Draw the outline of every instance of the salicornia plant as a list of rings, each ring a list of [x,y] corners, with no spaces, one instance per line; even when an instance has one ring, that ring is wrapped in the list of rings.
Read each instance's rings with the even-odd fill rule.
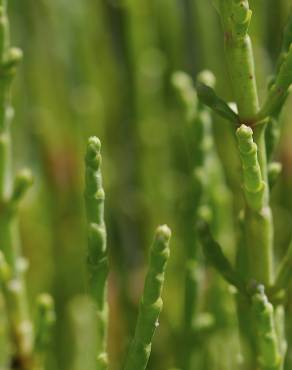
[[[212,87],[199,81],[197,85],[198,95],[200,99],[218,114],[233,123],[238,145],[238,151],[242,167],[242,188],[244,196],[244,205],[238,221],[239,235],[237,246],[237,254],[235,267],[228,261],[218,243],[213,240],[208,227],[200,227],[201,240],[208,259],[228,282],[237,288],[237,308],[241,339],[241,345],[244,364],[244,369],[278,370],[283,369],[286,349],[284,330],[284,318],[281,300],[276,300],[276,293],[283,289],[284,293],[288,287],[288,281],[286,273],[290,252],[275,277],[275,258],[274,225],[270,202],[270,190],[280,166],[271,162],[279,123],[279,115],[288,96],[292,78],[291,16],[285,31],[283,46],[276,73],[270,83],[265,102],[260,106],[256,83],[254,58],[251,40],[248,33],[252,14],[247,0],[217,0],[215,4],[220,16],[224,34],[226,61],[232,88],[236,110],[231,107],[216,95]]]
[[[96,307],[96,319],[98,327],[97,356],[97,361],[96,368],[100,370],[108,368],[107,342],[108,322],[108,304],[107,299],[108,271],[108,253],[106,243],[106,232],[104,218],[104,202],[105,196],[102,184],[101,166],[100,141],[97,137],[89,138],[85,160],[86,168],[85,202],[86,206],[88,227],[88,269],[90,277],[90,292]],[[158,321],[162,306],[162,290],[166,265],[169,257],[169,241],[171,233],[168,227],[166,225],[158,227],[156,231],[155,238],[151,250],[148,271],[145,281],[143,296],[141,300],[139,312],[133,341],[130,347],[125,366],[125,370],[145,370],[150,356],[152,340],[155,330],[158,325]]]
[[[291,279],[292,275],[291,210],[292,205],[291,128],[284,126],[283,108],[291,115],[290,93],[292,80],[292,13],[288,16],[289,0],[62,0],[0,1],[0,370],[290,370],[292,362]],[[13,34],[25,52],[24,64],[20,49],[11,47],[8,6],[12,16]],[[149,234],[161,219],[171,226],[162,225],[157,228],[149,252],[148,264],[144,263]],[[36,184],[24,199],[33,182],[32,173],[26,169],[16,172],[20,154],[33,170]],[[288,15],[281,46],[280,32]],[[43,287],[52,294],[39,294]],[[89,136],[98,131],[100,138]],[[12,104],[12,82],[15,86]],[[273,75],[263,82],[274,68]]]
[[[17,224],[17,214],[19,203],[26,191],[32,183],[32,176],[29,170],[22,170],[14,177],[12,173],[11,144],[11,122],[13,118],[13,109],[10,102],[11,86],[17,67],[22,57],[22,53],[19,49],[10,47],[9,21],[7,14],[7,2],[3,0],[0,4],[0,236],[0,266],[1,294],[4,299],[6,320],[8,328],[9,345],[6,356],[7,368],[23,370],[43,369],[44,363],[44,350],[47,344],[47,337],[54,318],[52,297],[46,295],[40,297],[37,303],[37,319],[35,329],[30,315],[24,275],[28,264],[22,255]]]

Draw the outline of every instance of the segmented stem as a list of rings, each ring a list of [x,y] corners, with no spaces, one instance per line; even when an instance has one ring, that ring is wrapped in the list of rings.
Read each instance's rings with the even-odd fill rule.
[[[13,357],[11,363],[12,368],[17,365],[19,369],[24,370],[31,369],[32,364],[33,338],[32,325],[29,316],[28,303],[24,278],[24,265],[17,234],[18,232],[16,216],[18,203],[31,183],[31,175],[22,173],[15,181],[14,190],[12,185],[13,181],[12,175],[11,154],[10,125],[13,115],[13,111],[10,100],[11,86],[17,67],[22,58],[22,53],[19,49],[10,47],[9,25],[6,1],[2,0],[0,4],[0,236],[0,249],[3,253],[3,257],[6,261],[10,272],[9,280],[3,283],[3,292],[7,309],[7,314],[10,327],[10,332],[13,348]]]
[[[163,302],[161,297],[164,280],[165,269],[169,256],[169,241],[171,234],[170,230],[166,225],[158,227],[151,250],[148,271],[145,281],[143,296],[141,300],[134,338],[131,345],[126,362],[125,370],[145,370],[150,356],[152,339],[155,331],[158,326],[158,321],[160,313],[162,309]]]
[[[219,11],[223,25],[225,41],[225,50],[227,58],[228,69],[235,99],[238,108],[238,112],[241,122],[250,122],[258,111],[259,105],[255,77],[255,71],[252,47],[248,31],[252,13],[247,0],[240,1],[238,0],[219,0]]]
[[[90,293],[94,300],[96,307],[96,312],[98,320],[98,337],[97,360],[97,370],[107,369],[108,364],[107,347],[108,314],[107,291],[108,269],[108,264],[106,240],[106,229],[104,221],[104,203],[105,195],[102,185],[101,162],[101,156],[100,152],[101,144],[97,137],[89,137],[85,160],[86,166],[86,171],[85,200],[88,228],[88,255],[87,264],[90,277]]]
[[[259,286],[259,292],[254,295],[252,301],[253,308],[254,312],[257,331],[258,341],[258,349],[259,361],[262,370],[282,370],[282,361],[279,349],[278,339],[277,336],[274,315],[274,309],[272,305],[268,300],[266,295],[265,295],[263,286]]]
[[[257,146],[253,140],[253,132],[251,128],[242,124],[237,130],[236,134],[237,134],[238,143],[243,172],[244,184],[244,190],[247,202],[250,208],[256,211],[258,211],[262,209],[265,203],[265,187],[266,185],[262,178],[261,170],[259,164],[257,151]]]
[[[185,370],[189,370],[191,365],[191,360],[194,349],[192,341],[194,329],[194,323],[198,313],[198,304],[200,272],[200,266],[198,260],[198,249],[199,245],[198,240],[194,226],[197,215],[202,202],[203,190],[203,173],[202,169],[205,159],[205,155],[204,151],[205,147],[206,121],[199,110],[199,104],[196,91],[191,76],[181,71],[176,71],[172,77],[172,83],[182,107],[182,111],[187,132],[187,148],[189,152],[190,164],[189,173],[188,173],[190,180],[188,184],[188,195],[186,210],[183,225],[183,231],[185,236],[184,243],[186,255],[185,270],[184,301],[184,305],[182,315],[182,325],[180,335],[184,343],[184,350],[179,355],[179,360],[180,364]]]
[[[26,268],[26,264],[24,260],[18,259],[18,277],[14,276],[13,270],[6,260],[4,254],[0,251],[0,279],[7,312],[8,321],[10,329],[10,334],[12,341],[13,349],[13,353],[11,361],[11,369],[14,369],[17,363],[17,369],[24,370],[31,370],[33,367],[33,360],[32,356],[33,346],[33,339],[32,324],[27,314],[28,309],[27,304],[26,290],[24,285],[24,281],[21,276],[24,272]]]

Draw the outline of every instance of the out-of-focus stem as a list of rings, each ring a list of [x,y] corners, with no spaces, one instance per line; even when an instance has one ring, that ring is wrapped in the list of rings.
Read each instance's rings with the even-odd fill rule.
[[[54,302],[52,297],[48,294],[45,293],[38,296],[37,301],[37,316],[35,326],[35,340],[34,344],[35,360],[35,366],[34,370],[44,370],[45,366],[45,355],[51,336],[51,331],[52,327],[55,322],[55,315]]]
[[[10,95],[11,85],[17,66],[22,58],[22,54],[19,49],[10,47],[9,34],[9,26],[6,1],[0,2],[0,236],[0,250],[4,253],[3,257],[7,262],[10,272],[9,281],[3,284],[3,288],[11,338],[13,347],[13,353],[11,363],[11,369],[16,367],[22,370],[31,369],[32,363],[33,340],[32,329],[28,311],[28,305],[25,286],[25,282],[23,276],[23,261],[19,246],[17,231],[16,218],[17,206],[20,199],[31,182],[30,175],[22,173],[16,180],[14,186],[14,191],[12,186],[10,125],[13,115],[13,111],[10,104]]]

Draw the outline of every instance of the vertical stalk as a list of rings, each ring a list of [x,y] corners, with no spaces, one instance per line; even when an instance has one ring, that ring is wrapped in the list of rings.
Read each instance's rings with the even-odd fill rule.
[[[199,215],[202,211],[208,214],[208,218],[212,219],[212,228],[217,236],[224,240],[224,244],[228,246],[231,238],[229,224],[230,208],[228,191],[224,183],[223,170],[215,149],[212,134],[212,119],[210,110],[198,100],[197,92],[189,75],[183,72],[175,72],[172,78],[172,83],[177,92],[183,107],[187,129],[186,141],[189,154],[189,162],[188,174],[190,178],[188,191],[185,195],[187,204],[183,219],[184,232],[185,236],[184,242],[186,250],[186,268],[184,302],[184,315],[181,335],[183,346],[179,361],[181,367],[186,370],[193,368],[196,355],[199,351],[194,342],[195,337],[200,345],[201,332],[194,325],[198,320],[200,302],[199,297],[199,286],[202,275],[200,270],[199,243],[197,232],[194,226]],[[213,87],[216,79],[210,71],[202,71],[196,79],[200,82]],[[221,291],[220,282],[216,281],[215,290],[220,291],[222,300],[225,306],[227,296]],[[215,314],[221,320],[225,312],[220,307]]]
[[[10,159],[10,146],[9,123],[8,115],[9,111],[10,80],[5,74],[1,73],[0,84],[0,199],[2,203],[8,192],[10,171],[9,169]],[[0,5],[0,61],[3,71],[3,66],[5,62],[5,58],[8,50],[9,38],[9,28],[7,15],[6,10],[7,6],[5,0],[1,0]]]
[[[184,243],[186,251],[186,261],[184,289],[184,298],[183,317],[181,337],[183,340],[183,349],[179,360],[182,367],[187,370],[191,368],[191,360],[193,352],[193,345],[192,341],[193,335],[193,324],[197,316],[198,310],[199,271],[200,267],[198,261],[198,241],[194,226],[198,211],[202,201],[203,188],[202,179],[202,168],[204,163],[204,159],[205,127],[204,115],[197,113],[198,106],[197,97],[191,77],[183,72],[176,72],[172,78],[172,83],[182,104],[187,125],[187,143],[190,154],[189,177],[190,175],[189,187],[185,195],[187,206],[184,214],[183,231],[185,236]]]
[[[151,248],[149,262],[148,271],[145,280],[143,295],[140,304],[138,317],[134,336],[126,361],[124,370],[145,370],[150,356],[153,336],[157,327],[159,326],[159,316],[162,309],[163,303],[161,295],[163,287],[166,266],[168,261],[170,252],[169,247],[169,242],[171,235],[171,231],[165,224],[157,228],[154,240]]]
[[[3,288],[4,295],[13,349],[13,356],[11,360],[11,369],[16,368],[22,370],[26,370],[31,369],[32,363],[33,339],[31,322],[29,316],[25,284],[23,276],[24,271],[23,266],[23,260],[20,252],[16,221],[17,205],[20,197],[31,181],[27,174],[22,175],[15,181],[14,190],[12,186],[10,123],[13,116],[13,111],[10,105],[10,96],[11,84],[17,67],[22,57],[21,50],[10,47],[9,34],[9,24],[7,14],[7,2],[3,0],[0,3],[0,233],[1,237],[0,242],[0,250],[4,253],[4,257],[7,261],[11,273],[9,279]]]
[[[232,0],[220,0],[219,5],[219,11],[221,16],[224,32],[225,50],[229,74],[233,90],[235,100],[237,104],[239,116],[243,122],[248,123],[255,115],[259,108],[258,97],[256,85],[253,53],[251,41],[247,32],[251,18],[251,11],[248,6],[248,1]]]
[[[90,292],[95,304],[98,326],[97,370],[104,370],[108,367],[107,344],[108,316],[107,290],[108,264],[106,242],[106,230],[104,220],[104,201],[105,195],[102,185],[100,143],[98,137],[91,137],[88,142],[86,157],[86,176],[85,199],[86,209],[88,224],[88,258],[87,263],[90,276]]]
[[[219,5],[219,11],[221,15],[225,38],[225,46],[228,68],[235,99],[237,104],[239,117],[241,122],[247,125],[253,125],[253,121],[259,109],[258,97],[255,79],[255,75],[254,60],[251,42],[248,32],[249,25],[251,18],[251,11],[249,7],[248,1],[230,0],[220,0]],[[269,207],[269,191],[267,181],[267,167],[266,150],[264,138],[265,126],[265,122],[254,128],[254,140],[258,149],[258,158],[263,179],[266,183],[265,190],[265,201],[261,210],[254,211],[246,204],[245,215],[245,237],[248,259],[253,265],[249,267],[250,279],[254,279],[264,284],[270,284],[273,279],[272,256],[273,228],[271,211]],[[254,266],[256,259],[260,254],[262,267]]]
[[[239,270],[244,271],[245,279],[266,285],[270,285],[273,281],[273,227],[272,214],[269,204],[269,190],[267,178],[267,160],[265,140],[265,132],[266,120],[254,127],[259,108],[258,95],[256,86],[254,60],[252,46],[248,31],[252,13],[247,0],[218,0],[217,5],[221,18],[224,31],[227,64],[235,101],[237,105],[240,122],[254,129],[247,135],[251,135],[250,151],[244,149],[239,140],[239,145],[244,175],[247,174],[252,180],[244,178],[244,190],[246,199],[243,226],[244,258],[238,258]],[[240,298],[238,303],[239,321],[246,324],[247,320],[251,317],[250,330],[242,330],[243,337],[247,335],[247,341],[251,358],[247,361],[252,369],[258,360],[258,350],[259,338],[255,336],[256,321],[248,303]],[[264,186],[260,193],[254,177],[256,165],[258,168],[258,174]],[[253,158],[248,159],[249,154],[253,152]],[[256,343],[257,350],[253,349]],[[239,326],[244,329],[244,324]],[[243,267],[243,263],[248,265]]]

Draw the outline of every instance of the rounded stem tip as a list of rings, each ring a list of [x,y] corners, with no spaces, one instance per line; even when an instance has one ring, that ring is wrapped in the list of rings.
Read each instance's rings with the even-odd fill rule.
[[[165,242],[169,241],[169,240],[171,236],[171,232],[170,228],[166,225],[162,225],[158,227],[156,231],[156,237]]]

